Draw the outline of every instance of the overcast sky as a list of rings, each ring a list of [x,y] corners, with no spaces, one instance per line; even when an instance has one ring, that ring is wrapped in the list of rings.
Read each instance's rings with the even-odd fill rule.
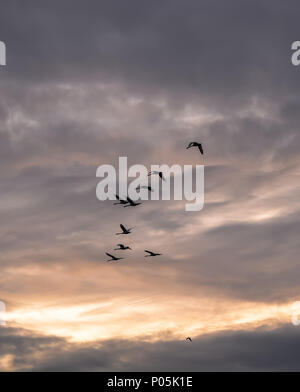
[[[64,370],[77,371],[128,370],[300,370],[299,345],[300,329],[291,324],[292,304],[300,298],[299,234],[300,224],[300,154],[300,68],[291,64],[291,43],[299,39],[299,1],[259,0],[168,0],[160,1],[138,0],[123,1],[69,0],[36,1],[4,0],[0,10],[0,39],[7,45],[7,66],[0,68],[0,299],[7,305],[7,325],[0,327],[0,370]],[[149,201],[134,209],[119,207],[96,199],[96,167],[106,163],[117,165],[119,156],[127,156],[130,164],[198,164],[203,162],[196,149],[185,150],[190,141],[201,141],[205,150],[205,206],[202,212],[184,212],[184,203],[171,201]],[[106,252],[114,249],[120,238],[115,236],[120,223],[136,228],[124,241],[134,249],[119,263],[106,263]],[[142,251],[149,248],[164,254],[146,263]],[[193,344],[185,342],[186,336],[192,336]]]

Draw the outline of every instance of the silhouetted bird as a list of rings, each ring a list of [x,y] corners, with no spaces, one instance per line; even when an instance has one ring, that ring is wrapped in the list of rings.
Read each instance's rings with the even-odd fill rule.
[[[166,181],[164,177],[162,172],[154,171],[150,171],[152,172],[149,172],[148,176],[155,175],[159,175],[160,178],[164,181]]]
[[[110,257],[112,258],[109,260],[107,260],[107,262],[110,261],[117,261],[122,259],[124,258],[115,257],[115,256],[108,253],[105,254]]]
[[[144,189],[148,189],[148,191],[153,192],[154,191],[151,186],[139,186],[135,189],[137,190]]]
[[[186,341],[188,341],[192,342],[192,340],[189,336],[188,338],[187,336]]]
[[[137,203],[133,201],[133,200],[128,197],[127,198],[127,203],[129,203],[129,205],[125,205],[124,208],[127,207],[135,207],[143,203]]]
[[[116,197],[118,201],[119,199],[119,203],[114,203],[114,205],[124,205],[128,204],[128,201],[120,199],[119,195],[116,194]]]
[[[122,228],[122,233],[116,233],[116,235],[129,234],[132,232],[130,231],[134,228],[126,229],[125,226],[122,224],[120,224],[121,230]]]
[[[113,250],[133,250],[128,246],[126,246],[122,244],[116,244],[120,247]]]
[[[192,142],[188,145],[187,149],[189,149],[193,147],[198,147],[201,154],[203,155],[204,153],[203,149],[202,144],[196,142]]]
[[[147,253],[149,254],[144,256],[147,257],[152,257],[161,256],[161,254],[152,252],[153,251],[145,250],[146,254]]]

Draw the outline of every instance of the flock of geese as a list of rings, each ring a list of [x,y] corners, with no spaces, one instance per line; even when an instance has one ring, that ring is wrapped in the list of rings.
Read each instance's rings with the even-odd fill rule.
[[[129,207],[137,207],[143,203],[133,201],[128,195],[125,199],[120,198],[119,195],[116,195],[118,202],[113,205],[120,205],[124,207],[124,208]],[[133,228],[127,228],[122,224],[120,224],[121,232],[116,233],[116,235],[128,235],[132,233]],[[193,147],[197,147],[202,155],[204,155],[202,144],[197,142],[191,142],[185,149],[189,149]],[[165,176],[164,178],[163,172],[155,171],[149,171],[148,177],[155,175],[159,176],[161,181],[166,181]],[[118,257],[110,253],[106,252],[106,255],[111,258],[105,261],[108,261],[106,262],[123,260],[125,257]],[[162,254],[154,252],[149,250],[145,250],[145,258],[151,257],[155,257],[162,256]],[[120,243],[121,244],[117,244],[118,248],[113,249],[116,251],[120,251],[133,250],[128,246]],[[136,190],[146,189],[150,192],[154,192],[153,191],[152,187],[147,185],[137,186]],[[192,338],[188,337],[187,336],[186,341],[192,342]]]

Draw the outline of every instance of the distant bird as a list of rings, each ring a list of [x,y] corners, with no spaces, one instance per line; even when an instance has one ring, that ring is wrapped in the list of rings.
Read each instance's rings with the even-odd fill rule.
[[[135,189],[137,190],[146,189],[148,189],[148,191],[153,192],[154,191],[151,186],[139,186]]]
[[[116,244],[120,247],[113,250],[133,250],[128,246],[126,246],[122,244]]]
[[[107,260],[107,262],[112,261],[117,261],[122,259],[124,258],[116,257],[115,256],[108,253],[105,254],[108,256],[112,258],[109,260]]]
[[[186,341],[188,341],[192,342],[192,340],[189,336],[188,338],[187,336]]]
[[[129,234],[132,232],[130,231],[134,228],[126,229],[125,226],[122,224],[120,224],[121,230],[122,228],[122,233],[116,233],[116,235],[120,235],[125,234],[123,235]]]
[[[133,201],[133,200],[128,197],[127,198],[127,203],[129,203],[129,205],[124,205],[124,209],[126,207],[135,207],[143,203],[137,203]]]
[[[163,175],[163,172],[154,171],[150,171],[148,175],[148,176],[155,175],[160,175],[158,176],[162,179],[160,180],[166,181],[166,180]]]
[[[114,203],[114,205],[124,205],[128,204],[128,201],[120,199],[119,195],[117,193],[116,196],[117,200],[119,200],[119,203]]]
[[[146,254],[147,253],[149,254],[144,256],[147,257],[152,257],[161,256],[162,254],[151,252],[153,251],[145,250]]]
[[[202,144],[196,142],[192,142],[188,145],[187,149],[189,149],[193,147],[198,147],[201,154],[203,155],[204,153],[203,149]]]

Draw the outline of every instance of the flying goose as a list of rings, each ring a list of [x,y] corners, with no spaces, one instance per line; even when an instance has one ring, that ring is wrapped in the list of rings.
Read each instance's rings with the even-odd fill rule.
[[[120,224],[120,225],[122,232],[123,233],[116,233],[116,235],[120,235],[125,234],[123,235],[129,234],[132,232],[130,231],[134,228],[126,229],[125,226],[122,224]]]
[[[105,254],[108,256],[112,258],[106,261],[108,262],[111,261],[117,261],[122,259],[124,258],[116,257],[115,256],[108,253]]]
[[[119,202],[118,203],[114,203],[114,205],[124,205],[128,204],[128,201],[120,199],[119,195],[117,194],[116,193],[116,197]]]
[[[120,247],[113,250],[133,250],[128,246],[126,246],[122,244],[116,244]]]
[[[143,203],[137,203],[133,201],[133,200],[128,197],[127,198],[127,203],[129,203],[128,205],[124,205],[124,209],[126,207],[135,207]]]
[[[152,257],[161,256],[161,254],[152,252],[153,251],[145,250],[146,254],[147,253],[149,254],[144,256],[147,257]]]
[[[193,147],[198,147],[201,154],[203,155],[204,153],[203,148],[201,143],[193,142],[192,142],[188,145],[187,149],[189,149]]]
[[[149,176],[156,175],[160,175],[158,176],[162,179],[160,180],[166,181],[166,180],[163,175],[163,172],[155,171],[150,171],[148,175]]]
[[[139,186],[135,189],[137,190],[146,189],[148,189],[148,191],[153,192],[154,191],[151,186]]]

